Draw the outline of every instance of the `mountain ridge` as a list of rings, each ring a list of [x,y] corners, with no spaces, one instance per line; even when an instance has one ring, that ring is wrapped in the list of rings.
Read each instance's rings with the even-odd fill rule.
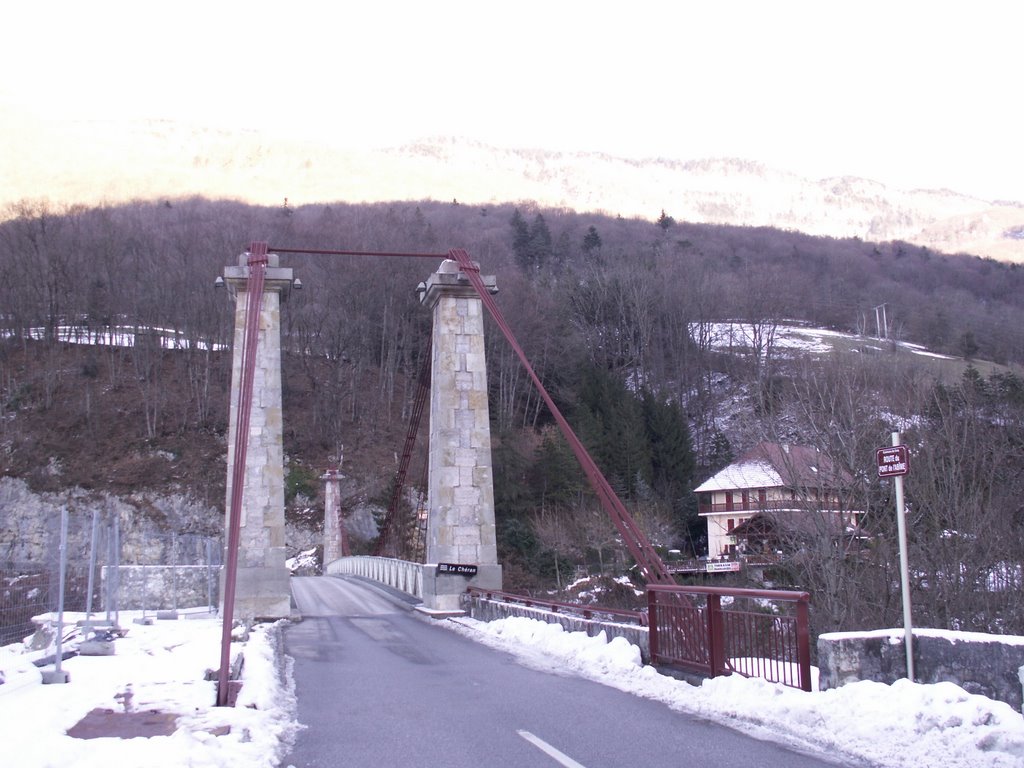
[[[10,108],[0,108],[0,131],[8,137],[9,151],[0,168],[0,207],[11,209],[18,201],[44,199],[64,206],[200,195],[267,205],[414,200],[453,200],[478,206],[512,201],[653,220],[662,210],[677,220],[701,223],[772,227],[820,236],[908,242],[946,253],[967,253],[1015,263],[1024,263],[1024,241],[1011,235],[1024,225],[1024,203],[984,200],[947,189],[895,189],[875,180],[847,175],[813,180],[745,158],[624,158],[604,153],[499,147],[474,139],[436,136],[382,148],[351,149],[328,140],[284,139],[253,129],[228,129],[167,120],[55,122]]]

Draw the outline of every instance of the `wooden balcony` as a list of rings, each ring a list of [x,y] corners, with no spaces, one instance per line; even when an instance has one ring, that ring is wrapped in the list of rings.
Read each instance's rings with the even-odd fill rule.
[[[711,559],[701,558],[693,558],[676,561],[668,561],[665,566],[669,572],[675,574],[702,573],[723,573],[740,571],[748,567],[763,567],[775,565],[781,562],[782,558],[776,554],[758,553],[716,557]]]
[[[753,513],[772,511],[848,511],[841,502],[835,500],[807,498],[799,499],[775,499],[763,501],[752,499],[745,503],[735,500],[731,503],[724,502],[712,504],[699,503],[699,515],[734,513]]]

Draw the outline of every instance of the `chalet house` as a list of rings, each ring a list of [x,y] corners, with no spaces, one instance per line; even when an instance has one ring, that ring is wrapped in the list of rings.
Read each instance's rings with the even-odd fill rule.
[[[850,485],[851,477],[834,467],[828,458],[812,447],[773,443],[761,443],[697,487],[699,515],[707,520],[708,554],[712,559],[777,552],[786,547],[781,542],[796,535],[812,535],[823,530],[838,533],[855,520],[858,513],[843,509],[842,491]]]

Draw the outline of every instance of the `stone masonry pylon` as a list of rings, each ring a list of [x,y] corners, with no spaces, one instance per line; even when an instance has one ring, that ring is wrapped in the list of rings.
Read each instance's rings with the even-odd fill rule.
[[[261,306],[254,385],[241,514],[240,540],[234,610],[234,619],[282,618],[290,615],[290,588],[285,549],[283,440],[281,377],[280,304],[292,284],[292,269],[279,267],[277,254],[269,254]],[[247,308],[246,295],[249,272],[247,254],[241,254],[238,266],[227,266],[224,271],[225,284],[235,301],[235,316],[228,442],[226,516],[231,504],[235,435],[237,426]]]
[[[445,260],[426,282],[420,299],[433,313],[432,375],[431,379],[426,560],[428,568],[424,575],[424,608],[441,611],[457,611],[467,585],[500,590],[503,581],[497,557],[491,449],[482,301],[454,260]],[[455,565],[474,566],[477,573],[470,577],[432,566]],[[496,293],[494,276],[483,277],[486,287]]]
[[[323,529],[323,563],[325,567],[329,563],[349,554],[346,539],[346,533],[341,515],[341,493],[340,484],[343,476],[339,469],[329,469],[319,478],[325,482],[325,511]]]

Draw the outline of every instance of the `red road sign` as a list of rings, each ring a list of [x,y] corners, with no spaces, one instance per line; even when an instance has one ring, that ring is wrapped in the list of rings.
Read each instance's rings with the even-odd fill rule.
[[[909,471],[909,459],[906,445],[898,445],[889,447],[877,449],[876,456],[878,478],[906,475]]]

